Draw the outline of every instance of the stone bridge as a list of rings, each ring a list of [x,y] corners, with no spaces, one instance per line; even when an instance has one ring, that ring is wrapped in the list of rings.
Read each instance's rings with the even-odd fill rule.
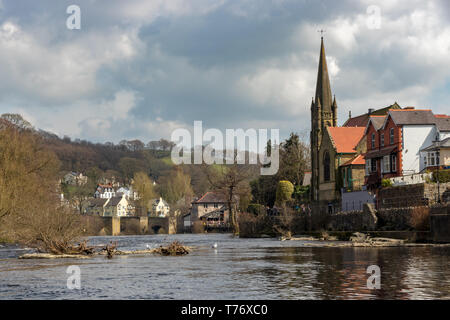
[[[124,217],[110,217],[86,216],[83,218],[86,226],[85,231],[86,233],[94,235],[130,235],[153,234],[171,234],[176,233],[176,222],[173,218],[149,217],[140,217],[136,216]]]

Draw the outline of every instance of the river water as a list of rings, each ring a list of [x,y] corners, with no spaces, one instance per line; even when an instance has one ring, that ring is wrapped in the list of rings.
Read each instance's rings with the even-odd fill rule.
[[[90,237],[90,244],[106,244],[111,240],[118,241],[118,249],[129,250],[144,249],[148,246],[152,247],[178,240],[186,245],[195,247],[194,251],[187,256],[171,257],[154,255],[130,256],[115,256],[112,260],[101,256],[90,259],[25,260],[16,258],[29,250],[13,246],[0,246],[0,299],[450,299],[450,247],[348,248],[311,247],[304,241],[279,241],[275,239],[239,239],[227,234],[213,234],[203,235],[181,234],[171,235],[105,237]],[[378,265],[381,270],[381,289],[368,289],[366,268],[371,265]],[[67,268],[72,265],[79,266],[81,273],[81,289],[68,289],[67,284],[68,277]],[[218,245],[216,250],[212,247],[214,243]]]

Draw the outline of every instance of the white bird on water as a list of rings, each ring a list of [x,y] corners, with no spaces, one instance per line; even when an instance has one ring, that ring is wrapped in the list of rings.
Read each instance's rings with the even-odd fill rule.
[[[212,248],[217,249],[218,245],[217,246],[217,242],[213,244]]]

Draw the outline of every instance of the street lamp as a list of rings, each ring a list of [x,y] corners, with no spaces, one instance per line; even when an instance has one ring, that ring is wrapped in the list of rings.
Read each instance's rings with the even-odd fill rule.
[[[440,154],[439,150],[437,150],[436,155],[437,173],[436,178],[437,182],[438,200],[437,202],[440,204],[441,203],[440,194],[440,185],[439,178],[440,160]],[[440,144],[438,140],[438,145]]]

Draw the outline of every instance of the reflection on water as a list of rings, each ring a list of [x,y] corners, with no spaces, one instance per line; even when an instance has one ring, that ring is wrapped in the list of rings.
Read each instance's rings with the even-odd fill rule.
[[[169,242],[176,239],[196,248],[192,254],[180,257],[142,256],[117,256],[111,260],[100,257],[84,260],[69,259],[59,260],[20,260],[15,258],[26,251],[14,247],[0,247],[0,299],[450,299],[450,288],[449,247],[383,248],[331,248],[307,247],[302,241],[288,241],[282,242],[272,239],[240,239],[222,234],[212,235],[130,236],[113,238],[122,250],[141,249]],[[66,270],[69,265],[78,265],[81,269],[81,290],[69,290],[66,285],[68,276]],[[368,290],[366,284],[369,276],[366,272],[368,265],[378,265],[381,269],[381,290]],[[94,237],[89,241],[93,244],[109,243],[112,237]],[[218,243],[217,250],[211,247],[214,242]]]

